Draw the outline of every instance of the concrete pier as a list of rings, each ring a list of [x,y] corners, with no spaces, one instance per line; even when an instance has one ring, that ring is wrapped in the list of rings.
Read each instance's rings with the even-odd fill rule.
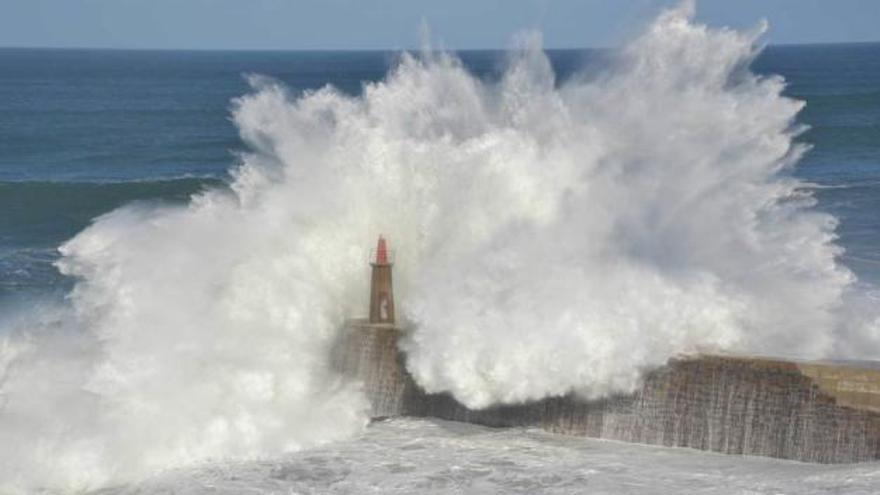
[[[343,374],[362,383],[371,405],[372,418],[404,415],[430,417],[498,427],[540,427],[552,432],[666,446],[687,447],[731,454],[757,455],[820,463],[848,463],[880,459],[880,370],[869,363],[806,363],[767,358],[724,356],[695,356],[672,359],[667,364],[646,374],[640,387],[632,393],[588,401],[573,395],[478,410],[468,409],[448,394],[426,394],[406,371],[404,355],[399,351],[398,341],[406,330],[395,322],[392,276],[393,255],[380,235],[372,260],[369,318],[347,322],[334,348],[333,365]]]
[[[433,417],[497,427],[525,426],[539,427],[552,432],[657,445],[695,448],[731,454],[759,455],[819,463],[845,463],[880,460],[880,371],[865,364],[805,363],[773,359],[725,356],[698,356],[677,358],[646,375],[640,388],[633,393],[588,402],[572,395],[516,405],[470,410],[446,394],[425,394],[405,371],[405,357],[396,349],[402,330],[392,325],[375,325],[355,320],[345,327],[337,346],[336,363],[340,371],[363,382],[375,417],[403,415]]]

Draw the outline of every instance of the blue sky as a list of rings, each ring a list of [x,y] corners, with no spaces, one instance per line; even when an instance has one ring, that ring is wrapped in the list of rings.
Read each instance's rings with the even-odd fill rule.
[[[543,31],[546,47],[614,46],[646,22],[657,10],[675,0],[215,0],[0,0],[0,46],[235,49],[345,49],[410,48],[418,45],[421,20],[428,22],[434,37],[449,49],[507,47],[511,35],[521,30],[538,28]],[[806,43],[880,41],[880,0],[699,0],[698,18],[713,25],[752,26],[761,18],[769,20],[771,28],[767,39],[772,43]]]

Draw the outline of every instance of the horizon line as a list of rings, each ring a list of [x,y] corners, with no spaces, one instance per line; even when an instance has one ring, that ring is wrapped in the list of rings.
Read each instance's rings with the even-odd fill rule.
[[[284,48],[181,48],[159,47],[115,47],[93,46],[46,46],[9,45],[0,46],[0,50],[28,50],[91,51],[132,51],[155,52],[302,52],[372,52],[376,53],[413,52],[421,52],[422,48],[409,47],[405,48]],[[865,45],[880,44],[880,39],[871,41],[790,42],[778,43],[768,42],[763,46],[772,47],[819,46],[850,45]],[[470,47],[466,48],[445,48],[433,49],[430,51],[457,52],[501,52],[510,51],[512,47]],[[545,51],[567,51],[612,50],[621,46],[601,45],[594,46],[564,47],[541,47]]]

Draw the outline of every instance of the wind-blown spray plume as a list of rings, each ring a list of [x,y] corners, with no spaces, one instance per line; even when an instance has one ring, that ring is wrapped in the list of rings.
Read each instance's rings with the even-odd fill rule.
[[[464,175],[448,180],[450,205],[437,205],[441,237],[425,239],[408,307],[418,329],[408,344],[408,368],[428,391],[449,391],[472,408],[575,392],[591,397],[633,389],[643,368],[661,364],[677,352],[724,351],[819,357],[831,351],[836,325],[835,312],[853,275],[837,263],[833,217],[808,209],[815,202],[787,172],[805,149],[792,141],[800,129],[793,123],[802,103],[781,96],[783,81],[776,77],[758,77],[748,71],[760,31],[748,34],[691,24],[686,6],[662,14],[647,32],[624,49],[614,68],[596,80],[557,85],[544,56],[533,46],[526,46],[515,57],[489,108],[483,97],[483,126],[473,134],[440,133],[433,146],[454,148],[442,174]],[[463,93],[462,105],[475,98]],[[436,94],[456,94],[450,87]]]
[[[62,247],[61,270],[79,280],[56,325],[30,321],[0,349],[0,476],[7,490],[93,486],[143,475],[153,470],[212,459],[266,456],[356,432],[365,422],[363,397],[327,369],[328,347],[345,316],[364,312],[367,249],[380,231],[398,248],[396,288],[414,332],[405,342],[410,372],[429,392],[449,391],[472,408],[574,392],[593,396],[632,389],[644,368],[661,364],[675,353],[706,350],[821,357],[833,348],[841,298],[854,277],[836,262],[835,219],[810,209],[814,201],[789,171],[804,149],[792,141],[800,130],[793,122],[802,103],[781,96],[783,80],[749,73],[758,34],[709,29],[691,22],[687,5],[664,13],[599,76],[558,82],[535,36],[525,37],[499,82],[480,81],[448,54],[403,55],[386,80],[366,85],[360,97],[346,96],[329,87],[294,97],[274,81],[253,77],[254,92],[234,102],[234,120],[250,149],[235,172],[231,190],[199,193],[186,208],[132,206],[107,214]]]

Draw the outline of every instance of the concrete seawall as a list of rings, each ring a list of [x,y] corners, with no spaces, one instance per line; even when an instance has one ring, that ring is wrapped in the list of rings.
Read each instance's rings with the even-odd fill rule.
[[[800,363],[773,359],[719,356],[705,356],[673,359],[665,366],[646,374],[642,386],[633,393],[588,402],[571,395],[518,405],[494,407],[471,411],[446,394],[427,394],[418,387],[405,370],[404,358],[396,346],[401,331],[389,325],[373,325],[354,320],[344,329],[334,355],[338,370],[361,381],[372,405],[372,417],[405,415],[432,417],[499,427],[522,426],[540,427],[553,432],[649,444],[695,448],[731,454],[761,455],[809,462],[840,463],[880,460],[880,371],[860,364]]]

